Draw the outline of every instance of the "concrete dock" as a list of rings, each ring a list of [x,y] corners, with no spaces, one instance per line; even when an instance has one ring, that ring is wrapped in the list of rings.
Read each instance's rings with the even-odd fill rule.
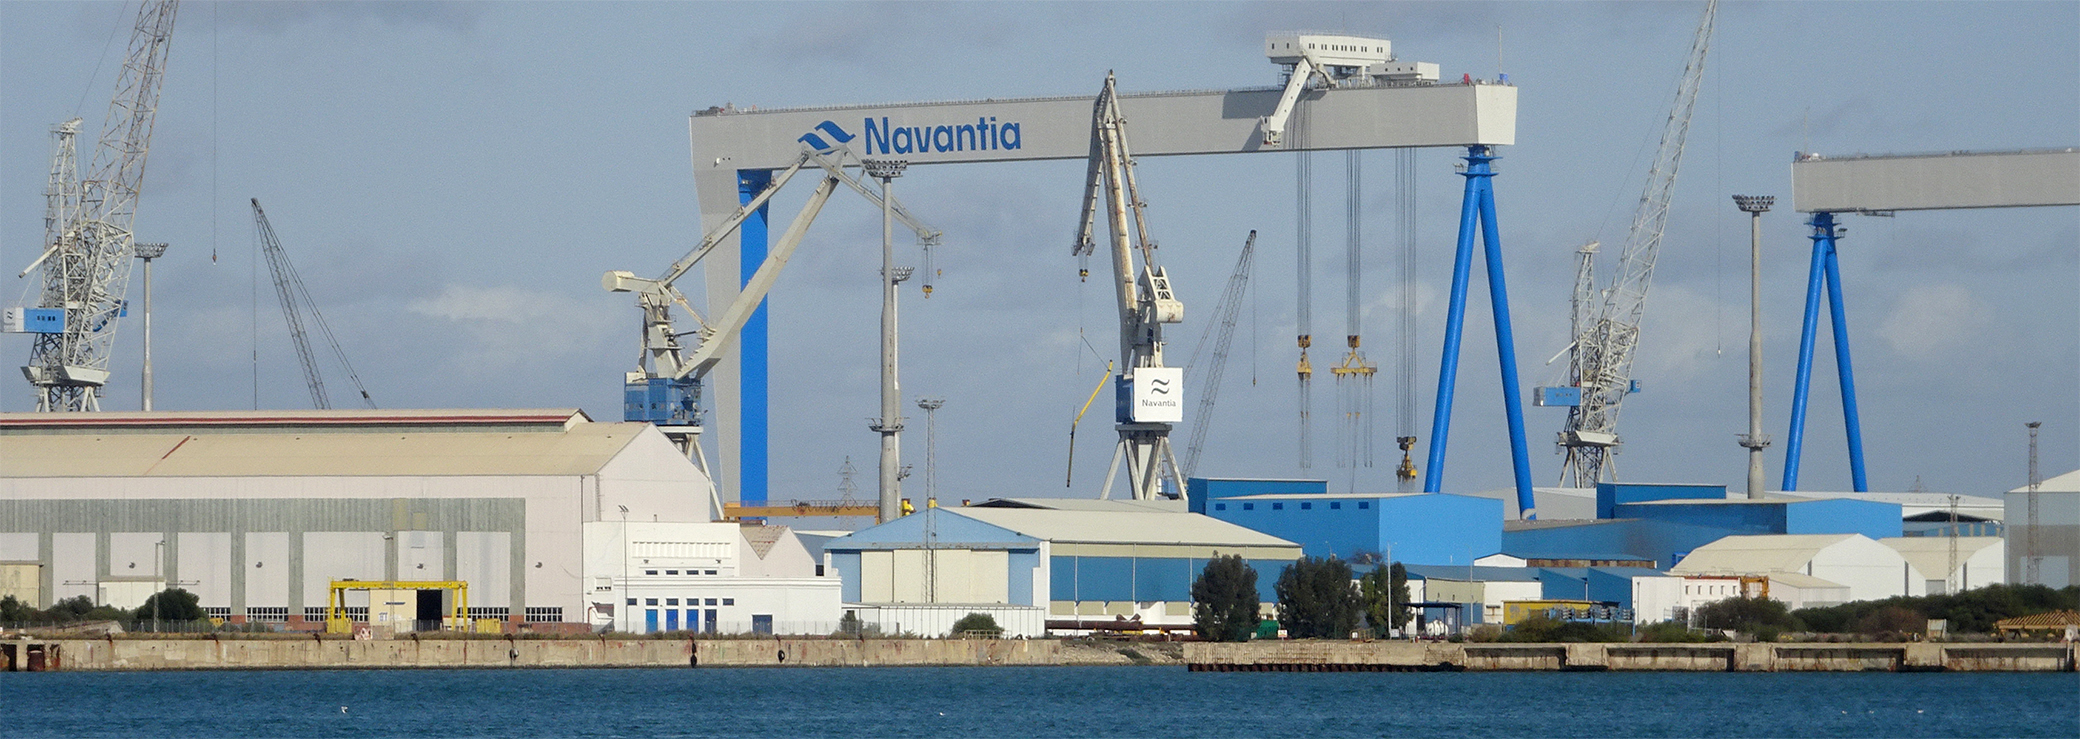
[[[1241,643],[1186,643],[1185,662],[1192,671],[1460,671],[1464,670],[1637,671],[1727,671],[1752,672],[1831,671],[2074,671],[2076,651],[2074,644],[1896,643],[1718,643],[1696,644],[1605,643],[1560,644],[1269,641]]]

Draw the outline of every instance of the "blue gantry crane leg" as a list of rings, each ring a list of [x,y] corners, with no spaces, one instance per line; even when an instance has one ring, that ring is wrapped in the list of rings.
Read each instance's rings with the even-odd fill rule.
[[[1490,146],[1469,146],[1463,175],[1466,179],[1447,320],[1424,487],[1425,493],[1441,492],[1443,473],[1469,283],[1475,228],[1482,233],[1499,362],[1519,510],[1526,520],[1535,516],[1513,336],[1492,185],[1494,155]]]
[[[1836,355],[1853,488],[1857,493],[1868,491],[1851,353],[1848,338],[1836,242],[1839,232],[1832,212],[1817,212],[1811,219],[1813,248],[1803,322],[1782,490],[1797,491],[1813,356],[1819,319],[1819,306],[1823,287],[1829,303],[1831,326]]]
[[[769,328],[767,303],[763,300],[740,331],[738,350],[740,372],[739,409],[741,421],[739,440],[739,503],[748,506],[764,505],[768,500],[769,448]],[[740,285],[748,284],[768,253],[768,208],[763,203],[740,227]],[[747,204],[772,183],[772,170],[745,169],[738,172],[739,203]]]

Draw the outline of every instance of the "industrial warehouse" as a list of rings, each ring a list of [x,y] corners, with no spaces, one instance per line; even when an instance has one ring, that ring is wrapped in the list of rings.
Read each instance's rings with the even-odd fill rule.
[[[1700,625],[1699,612],[1734,598],[1770,599],[1792,609],[1950,595],[1994,585],[2080,585],[2080,473],[2038,474],[2038,423],[2029,422],[2026,484],[1981,496],[1875,487],[1866,466],[1839,255],[1847,215],[2080,205],[2079,149],[1995,149],[1927,155],[1795,155],[1786,207],[1809,220],[1811,249],[1787,435],[1773,443],[1762,422],[1762,220],[1775,196],[1714,195],[1750,223],[1746,431],[1699,455],[1742,456],[1746,485],[1620,478],[1620,406],[1643,402],[1642,325],[1719,5],[1704,4],[1624,244],[1575,246],[1567,331],[1543,381],[1521,373],[1498,216],[1501,150],[1518,145],[1519,89],[1505,74],[1446,73],[1370,35],[1267,32],[1258,62],[1276,86],[1133,93],[1112,73],[1071,95],[833,106],[702,108],[685,117],[693,187],[688,237],[603,254],[595,301],[612,301],[625,363],[587,381],[620,396],[618,421],[574,409],[377,409],[254,196],[254,408],[259,408],[259,260],[265,260],[310,396],[311,410],[154,410],[150,270],[168,248],[131,232],[177,2],[142,3],[105,155],[80,168],[77,119],[53,127],[47,235],[23,303],[5,308],[5,331],[32,344],[24,373],[37,410],[0,414],[0,596],[37,611],[78,603],[137,612],[173,589],[193,595],[211,627],[388,639],[412,633],[902,637],[1202,637],[1204,608],[1193,592],[1212,563],[1238,558],[1253,574],[1261,638],[1280,634],[1282,575],[1323,559],[1351,565],[1351,577],[1405,578],[1408,624],[1368,622],[1333,635],[1449,639],[1546,619],[1620,629]],[[895,191],[919,170],[1040,163],[1083,168],[1074,233],[1057,265],[1106,303],[1099,326],[1020,340],[1077,351],[1073,414],[1029,419],[1001,398],[1029,391],[990,360],[964,355],[958,373],[988,377],[995,404],[948,434],[980,438],[993,426],[1066,425],[1066,449],[999,446],[968,469],[1068,452],[1062,480],[975,474],[942,482],[936,441],[947,398],[903,390],[903,290],[932,295],[953,235],[928,219],[963,207]],[[767,308],[833,200],[880,215],[877,357],[817,359],[833,387],[874,375],[879,402],[853,440],[878,445],[871,492],[856,497],[849,455],[837,494],[776,483],[773,469],[841,453],[779,433],[774,410],[824,396],[775,383],[790,358]],[[1295,238],[1264,236],[1297,255],[1292,317],[1276,319],[1277,383],[1298,418],[1243,417],[1218,402],[1246,314],[1255,353],[1259,232],[1247,231],[1223,289],[1184,268],[1187,249],[1159,250],[1151,228],[1198,217],[1144,185],[1136,168],[1157,157],[1242,157],[1296,155]],[[1446,174],[1415,159],[1418,149],[1449,152],[1460,196],[1451,288],[1426,308],[1416,279],[1418,179]],[[1499,386],[1486,427],[1506,454],[1448,457],[1469,311],[1492,332]],[[1821,323],[1832,333],[1848,488],[1824,491],[1800,477]],[[1363,288],[1365,151],[1394,150],[1393,248],[1401,281],[1388,299]],[[1313,323],[1314,209],[1325,199],[1345,199],[1341,327]],[[122,367],[110,347],[124,322],[141,340],[138,411],[102,407]],[[1556,468],[1534,473],[1524,399],[1565,417],[1552,437]],[[1299,451],[1291,467],[1207,450],[1221,438]],[[1315,196],[1313,156],[1344,151],[1342,198]],[[333,358],[357,392],[358,409],[334,408],[323,378]],[[1077,477],[1078,430],[1105,461],[1103,478]],[[1365,342],[1367,313],[1393,313],[1392,341]],[[896,233],[914,234],[922,266],[899,264]],[[816,424],[856,423],[848,406],[812,408]],[[1510,481],[1503,489],[1470,489],[1468,469]],[[143,261],[141,301],[127,300],[131,260]],[[1374,412],[1373,382],[1389,385],[1394,408]],[[1470,292],[1477,250],[1489,304]],[[1443,351],[1425,354],[1417,335],[1435,328]],[[1338,409],[1316,422],[1316,389]],[[1434,378],[1428,426],[1417,408]],[[1191,317],[1197,345],[1175,335]]]

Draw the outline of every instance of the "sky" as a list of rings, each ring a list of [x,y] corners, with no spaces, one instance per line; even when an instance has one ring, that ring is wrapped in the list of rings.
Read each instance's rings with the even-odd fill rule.
[[[360,378],[382,408],[580,407],[597,420],[618,420],[621,376],[637,358],[637,312],[629,297],[600,290],[602,271],[660,272],[699,240],[686,116],[710,105],[777,107],[1094,94],[1113,70],[1123,91],[1260,87],[1280,82],[1260,48],[1266,31],[1319,28],[1390,38],[1400,59],[1439,63],[1446,78],[1507,76],[1520,90],[1516,146],[1502,147],[1495,187],[1524,388],[1560,381],[1575,249],[1588,240],[1623,244],[1703,3],[320,3],[185,2],[180,10],[136,222],[139,239],[173,244],[154,273],[155,406],[163,411],[310,408],[295,352],[256,248],[249,200],[257,198]],[[2080,3],[1727,3],[1722,6],[1646,314],[1635,375],[1645,390],[1624,402],[1620,480],[1745,485],[1748,224],[1729,194],[1777,194],[1780,206],[1763,218],[1763,302],[1768,479],[1779,480],[1810,241],[1789,200],[1793,152],[1839,155],[2080,146]],[[2044,477],[2080,467],[2080,207],[1849,216],[1841,260],[1872,489],[1994,494],[2026,483],[2027,421],[2040,421]],[[1101,406],[1078,431],[1073,486],[1065,486],[1070,422],[1118,345],[1105,283],[1078,281],[1069,246],[1081,203],[1082,162],[915,167],[896,184],[899,198],[946,235],[933,296],[903,293],[906,494],[922,495],[929,455],[940,499],[1096,495],[1114,439]],[[1258,230],[1257,259],[1198,472],[1209,476],[1329,478],[1334,489],[1393,490],[1397,435],[1429,436],[1460,190],[1453,150],[1418,152],[1415,386],[1400,383],[1393,154],[1363,154],[1361,334],[1381,373],[1372,386],[1372,466],[1337,422],[1340,391],[1322,372],[1313,391],[1312,464],[1301,465],[1296,384],[1295,154],[1148,159],[1137,169],[1152,228],[1190,319],[1169,332],[1173,363],[1199,342],[1248,230]],[[772,293],[772,498],[836,498],[848,457],[862,498],[874,495],[878,410],[879,212],[843,194],[823,214]],[[11,277],[39,254],[51,125],[80,115],[86,140],[99,132],[136,3],[0,2],[0,264]],[[1512,484],[1487,295],[1475,279],[1444,489],[1486,491]],[[1315,155],[1313,309],[1318,371],[1339,354],[1346,294],[1343,156]],[[1849,489],[1839,396],[1823,328],[1801,480],[1805,490]],[[120,325],[105,410],[138,407],[139,320]],[[1535,483],[1555,484],[1562,410],[1525,408]],[[0,378],[0,411],[33,408],[28,384]],[[945,398],[930,451],[916,397]],[[34,303],[34,275],[0,291],[5,306]],[[335,406],[354,406],[342,369],[326,367]],[[5,362],[26,362],[29,341],[0,334]],[[1395,417],[1404,392],[1416,393],[1414,429]],[[800,187],[776,199],[776,221],[806,196]]]

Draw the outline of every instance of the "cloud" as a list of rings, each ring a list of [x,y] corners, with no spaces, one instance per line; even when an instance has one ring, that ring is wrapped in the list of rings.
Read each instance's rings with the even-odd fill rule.
[[[1930,359],[1940,357],[1947,349],[1960,345],[1992,323],[1992,309],[1964,286],[1945,283],[1910,288],[1895,303],[1877,332],[1895,352],[1905,356]]]
[[[628,339],[627,332],[614,332],[615,324],[596,301],[583,301],[558,293],[528,290],[510,286],[485,287],[450,284],[434,297],[409,302],[406,309],[415,314],[445,321],[465,340],[455,342],[456,353],[442,363],[472,374],[501,374],[530,365],[553,364],[569,357],[594,357],[614,338]]]
[[[234,2],[221,3],[218,18],[227,25],[248,27],[268,34],[278,34],[298,26],[322,24],[333,30],[361,27],[378,26],[383,30],[419,26],[456,33],[467,33],[475,29],[490,3],[357,1],[353,2]]]

